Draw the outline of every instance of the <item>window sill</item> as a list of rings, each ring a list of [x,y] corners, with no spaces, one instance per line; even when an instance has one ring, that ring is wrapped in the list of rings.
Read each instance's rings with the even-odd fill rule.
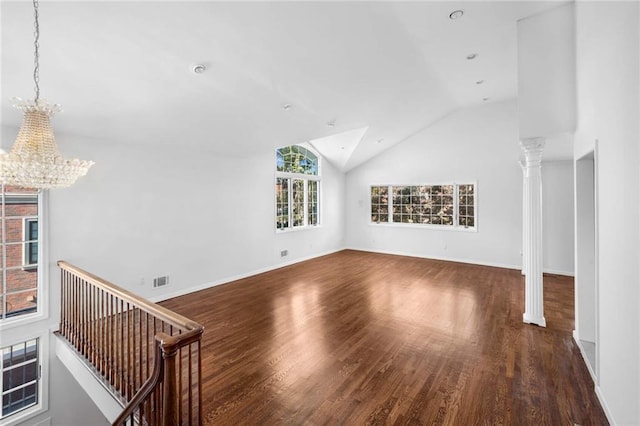
[[[47,317],[44,312],[36,312],[30,314],[22,315],[17,317],[0,320],[0,331],[4,330],[8,330],[17,327],[26,326],[26,325],[47,319]]]
[[[297,227],[293,228],[277,229],[275,230],[276,235],[281,234],[288,234],[286,233],[305,231],[322,228],[322,225],[310,225],[312,226],[307,225],[309,226]]]
[[[453,232],[458,232],[477,233],[478,231],[477,227],[464,227],[460,226],[456,227],[452,226],[432,225],[422,224],[400,223],[379,223],[369,222],[369,226],[377,226],[395,228],[405,228],[418,229]]]

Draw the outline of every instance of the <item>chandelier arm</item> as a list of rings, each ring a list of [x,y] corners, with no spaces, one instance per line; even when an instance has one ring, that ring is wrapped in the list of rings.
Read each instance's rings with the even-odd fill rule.
[[[38,0],[33,0],[34,12],[34,70],[33,77],[35,85],[35,103],[37,106],[40,95],[39,78],[39,38],[40,34],[39,21]]]

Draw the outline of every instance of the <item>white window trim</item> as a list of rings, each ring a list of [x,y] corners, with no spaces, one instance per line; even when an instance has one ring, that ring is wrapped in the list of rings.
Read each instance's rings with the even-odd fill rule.
[[[299,173],[286,172],[275,170],[274,183],[277,178],[289,179],[288,201],[290,218],[289,222],[290,226],[286,228],[275,228],[275,233],[280,234],[317,229],[322,227],[323,210],[322,193],[322,159],[318,152],[306,143],[294,144],[305,148],[313,153],[318,158],[318,174],[314,175]],[[293,205],[293,180],[300,179],[304,181],[304,225],[294,227],[292,223]],[[308,225],[308,180],[316,181],[318,194],[317,198],[318,212],[317,224],[313,225]],[[278,216],[276,200],[274,196],[274,220]],[[275,158],[274,165],[276,164],[277,158],[277,148],[274,152]]]
[[[27,270],[37,268],[39,265],[39,261],[35,263],[30,263],[28,258],[29,252],[27,248],[32,241],[29,237],[29,224],[34,222],[38,222],[38,216],[31,216],[29,217],[23,217],[23,226],[22,224],[23,231],[22,256],[23,262],[22,270]],[[39,238],[35,241],[39,242]]]
[[[39,232],[38,275],[37,294],[38,300],[36,312],[6,319],[0,319],[0,332],[3,332],[3,338],[6,330],[22,327],[35,322],[48,318],[49,312],[49,280],[48,233],[48,210],[49,196],[48,191],[43,190],[38,193],[38,202],[39,206],[38,211]]]
[[[11,333],[12,336],[3,335],[2,348],[35,339],[38,339],[39,348],[38,361],[40,368],[38,386],[38,402],[33,406],[18,412],[2,419],[3,426],[13,426],[21,423],[48,410],[48,394],[49,372],[49,356],[50,336],[48,328],[35,333],[26,334],[23,332]]]
[[[478,233],[478,182],[469,180],[456,182],[408,184],[370,184],[368,187],[368,193],[369,207],[367,212],[368,216],[368,222],[370,226],[378,226],[391,227],[424,229],[433,230]],[[393,222],[393,195],[392,188],[400,186],[444,186],[447,185],[454,185],[454,225],[421,224],[409,223]],[[458,225],[458,189],[459,185],[470,185],[474,185],[474,227],[467,227]],[[371,222],[371,187],[388,187],[389,200],[388,213],[389,222]]]

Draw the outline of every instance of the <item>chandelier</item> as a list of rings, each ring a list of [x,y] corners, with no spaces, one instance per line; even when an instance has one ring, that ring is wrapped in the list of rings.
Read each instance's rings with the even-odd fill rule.
[[[44,189],[69,187],[80,177],[85,175],[95,162],[75,159],[66,159],[61,156],[56,145],[50,121],[51,117],[57,112],[61,111],[60,105],[47,103],[45,99],[40,99],[39,76],[39,27],[38,0],[33,0],[35,23],[35,37],[34,70],[33,77],[35,85],[35,96],[33,100],[24,101],[19,98],[14,98],[16,108],[21,109],[24,113],[23,121],[12,150],[8,154],[4,153],[0,154],[0,179],[3,184],[31,188]]]

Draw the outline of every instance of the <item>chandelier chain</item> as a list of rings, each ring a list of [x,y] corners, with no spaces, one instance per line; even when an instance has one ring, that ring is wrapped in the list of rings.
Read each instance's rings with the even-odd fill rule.
[[[34,70],[33,77],[35,85],[35,103],[37,104],[40,96],[39,77],[39,40],[40,32],[39,23],[38,0],[33,0],[34,12],[34,19],[35,17],[34,26]]]

